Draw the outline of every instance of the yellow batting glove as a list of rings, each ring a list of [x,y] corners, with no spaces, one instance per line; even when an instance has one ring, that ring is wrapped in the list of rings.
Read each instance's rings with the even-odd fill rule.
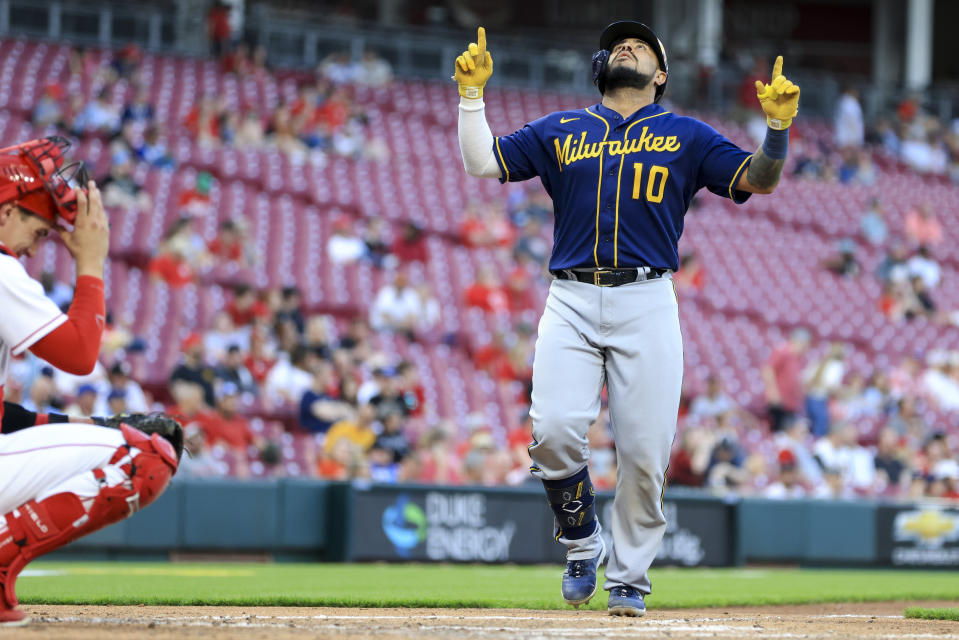
[[[800,88],[782,75],[783,57],[778,55],[773,68],[771,84],[765,84],[757,80],[755,84],[758,98],[767,117],[767,123],[770,128],[777,130],[783,130],[790,126],[793,118],[797,115],[800,92]]]
[[[475,99],[483,97],[483,88],[491,76],[493,68],[493,63],[491,55],[486,49],[486,36],[484,27],[478,27],[478,33],[477,42],[469,44],[469,48],[456,58],[454,65],[454,75],[452,79],[458,83],[460,96]]]

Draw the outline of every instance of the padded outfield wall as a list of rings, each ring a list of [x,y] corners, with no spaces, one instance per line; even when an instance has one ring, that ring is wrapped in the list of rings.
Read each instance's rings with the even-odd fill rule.
[[[57,554],[58,558],[162,558],[212,553],[245,554],[280,560],[497,563],[533,564],[562,562],[564,548],[552,541],[552,517],[541,489],[534,485],[518,488],[488,488],[332,483],[295,479],[239,482],[239,480],[177,480],[157,502],[125,521],[80,540]],[[720,498],[697,492],[669,490],[663,502],[669,526],[656,565],[725,566],[762,562],[831,566],[959,567],[959,508],[945,504],[885,503],[870,501],[783,500]],[[609,522],[612,493],[596,495],[601,521]]]

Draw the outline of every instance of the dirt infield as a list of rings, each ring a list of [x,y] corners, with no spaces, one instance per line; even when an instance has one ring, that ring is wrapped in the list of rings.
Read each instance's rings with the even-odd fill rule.
[[[869,603],[849,604],[693,610],[651,610],[644,619],[614,618],[600,612],[505,610],[286,608],[256,607],[55,606],[51,605],[24,606],[34,619],[28,627],[0,629],[0,638],[58,638],[126,640],[136,638],[166,639],[179,638],[231,638],[248,639],[319,638],[361,640],[386,637],[401,640],[453,638],[477,638],[499,640],[532,640],[614,638],[751,638],[862,639],[959,638],[959,623],[903,619],[905,606],[953,606],[957,603]]]

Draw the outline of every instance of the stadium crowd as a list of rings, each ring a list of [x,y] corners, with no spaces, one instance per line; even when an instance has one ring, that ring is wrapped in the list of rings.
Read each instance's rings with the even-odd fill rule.
[[[55,371],[29,354],[12,365],[7,397],[37,411],[56,410],[85,416],[162,407],[185,422],[190,456],[183,459],[181,476],[300,475],[331,479],[494,485],[527,483],[531,421],[527,415],[534,327],[548,276],[544,270],[551,246],[551,207],[538,185],[511,192],[501,200],[468,202],[451,240],[466,251],[493,251],[512,266],[507,273],[482,268],[459,300],[439,300],[428,283],[410,277],[430,261],[426,230],[414,223],[336,214],[325,250],[332,263],[347,265],[363,262],[389,275],[368,309],[344,322],[306,309],[295,286],[260,290],[242,277],[260,264],[244,218],[224,220],[210,238],[196,222],[210,215],[212,175],[200,171],[193,187],[178,194],[179,219],[169,227],[148,263],[149,276],[174,288],[199,282],[217,265],[232,264],[239,269],[226,304],[207,328],[182,338],[180,359],[165,388],[144,389],[130,374],[129,354],[142,351],[149,336],[135,336],[120,318],[109,318],[100,363],[92,376],[81,379]],[[766,402],[742,407],[724,392],[724,379],[716,372],[702,389],[687,388],[669,472],[669,483],[723,493],[842,498],[862,496],[959,498],[959,354],[933,349],[864,374],[848,367],[845,345],[813,345],[810,332],[798,327],[755,374],[763,380]],[[387,148],[369,132],[367,117],[348,89],[356,83],[384,84],[392,81],[389,65],[369,52],[356,64],[345,54],[333,54],[300,84],[295,102],[279,104],[267,120],[254,109],[230,108],[225,101],[202,97],[179,123],[198,147],[274,148],[298,162],[320,164],[331,154],[367,163],[384,159]],[[100,181],[107,206],[151,213],[151,197],[137,178],[137,167],[176,171],[164,127],[136,77],[140,51],[131,46],[117,52],[111,64],[98,66],[85,50],[76,50],[70,61],[71,73],[98,77],[101,89],[86,105],[57,85],[48,86],[32,111],[32,123],[39,135],[55,130],[102,138],[109,145],[109,169]],[[856,91],[849,91],[839,101],[834,145],[796,137],[790,166],[793,180],[874,185],[877,163],[894,161],[959,182],[959,129],[924,113],[912,97],[874,127],[865,127]],[[944,240],[937,213],[919,201],[901,229],[888,224],[879,195],[824,267],[840,278],[877,278],[883,287],[878,309],[905,332],[916,317],[953,322],[934,302],[943,273],[930,251]],[[416,364],[389,358],[375,349],[370,336],[387,331],[410,343],[445,343],[467,352],[473,363],[509,392],[512,419],[497,425],[477,411],[460,425],[429,407]],[[600,490],[616,485],[616,455],[604,409],[590,431],[592,479]],[[496,319],[499,328],[486,343],[443,332],[444,306],[478,310]],[[218,49],[224,74],[269,74],[263,50],[237,46]],[[675,278],[680,295],[709,288],[708,265],[690,251]],[[864,272],[856,252],[867,245],[887,253],[875,275]],[[63,308],[73,293],[50,274],[43,275],[46,291]],[[133,99],[118,110],[108,98],[114,82],[131,82]],[[928,407],[953,418],[949,424],[929,424]],[[288,447],[296,447],[296,466],[282,464]]]

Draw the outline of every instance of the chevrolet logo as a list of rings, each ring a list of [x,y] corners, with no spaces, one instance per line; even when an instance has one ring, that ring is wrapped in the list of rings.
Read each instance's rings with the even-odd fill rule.
[[[955,519],[943,516],[940,512],[934,511],[923,511],[920,515],[906,520],[903,525],[903,530],[914,533],[925,539],[938,538],[952,531],[956,527]]]
[[[562,124],[563,124],[581,119],[579,117],[573,118],[567,118],[561,117],[560,122]]]
[[[903,513],[897,516],[895,521],[896,537],[900,539],[915,539],[921,542],[938,546],[945,540],[955,540],[959,535],[959,520],[956,516],[932,509]]]

